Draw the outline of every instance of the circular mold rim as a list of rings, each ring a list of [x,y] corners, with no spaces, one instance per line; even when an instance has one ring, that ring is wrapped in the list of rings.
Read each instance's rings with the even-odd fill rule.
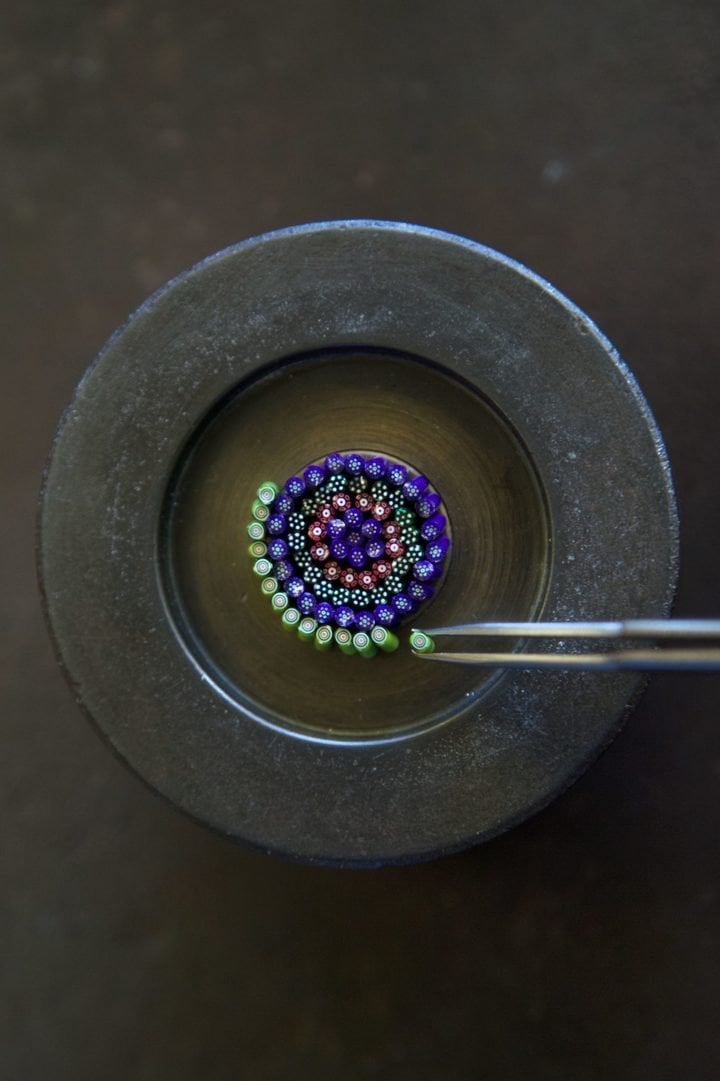
[[[595,325],[558,291],[518,263],[473,241],[402,222],[347,221],[304,225],[253,238],[208,258],[158,291],[113,336],[83,377],[59,427],[44,478],[40,518],[39,567],[46,614],[60,662],[82,705],[117,751],[150,785],[194,817],[237,839],[308,862],[365,866],[427,859],[492,837],[548,803],[577,778],[614,736],[644,683],[638,674],[512,672],[458,722],[383,746],[284,739],[235,708],[192,665],[168,621],[157,566],[157,520],[177,454],[192,430],[229,389],[278,357],[340,347],[378,347],[427,357],[477,386],[519,432],[542,480],[556,531],[544,619],[599,619],[667,616],[678,576],[678,522],[668,462],[660,434],[633,376]]]
[[[292,371],[291,396],[306,397],[303,376],[307,363],[328,362],[334,367],[344,355],[335,350],[286,358],[230,392],[200,424],[179,453],[174,473],[169,483],[160,524],[158,544],[158,562],[168,615],[182,644],[197,667],[202,678],[213,683],[219,693],[258,722],[300,738],[332,743],[340,741],[371,743],[407,738],[427,729],[450,722],[472,709],[478,700],[489,691],[495,681],[506,678],[506,672],[464,668],[470,679],[455,680],[457,685],[451,695],[446,688],[423,687],[421,693],[426,697],[421,712],[419,702],[412,719],[399,722],[396,713],[398,698],[404,699],[411,676],[407,666],[417,665],[406,647],[391,659],[379,658],[381,667],[373,666],[372,672],[359,657],[353,665],[335,656],[340,663],[329,670],[358,705],[358,695],[364,696],[366,710],[383,711],[387,700],[391,721],[373,727],[337,723],[337,714],[320,725],[315,715],[316,704],[286,695],[283,709],[267,683],[271,678],[276,689],[278,671],[265,663],[266,657],[258,657],[259,673],[248,672],[246,663],[244,677],[239,678],[235,666],[229,667],[216,654],[217,634],[214,648],[201,629],[202,617],[197,622],[185,599],[188,571],[179,574],[174,520],[183,504],[187,472],[195,473],[194,460],[208,433],[219,427],[224,431],[228,411],[239,404],[247,414],[245,395],[252,394],[268,375],[275,376]],[[525,577],[522,595],[498,596],[497,584],[487,598],[493,612],[498,602],[506,606],[512,601],[513,619],[536,619],[543,606],[550,575],[549,551],[552,545],[552,527],[546,495],[526,448],[507,420],[473,386],[420,357],[364,348],[361,357],[355,360],[356,349],[348,351],[354,363],[365,365],[371,355],[385,365],[390,361],[406,365],[406,374],[418,377],[419,371],[425,371],[425,378],[452,384],[454,395],[464,395],[468,412],[465,422],[467,427],[471,407],[473,425],[484,424],[492,433],[492,439],[501,438],[506,455],[511,454],[514,468],[525,472],[524,498],[531,500],[533,525],[537,535],[530,550],[536,560],[543,547],[543,560]],[[255,591],[248,560],[237,558],[240,546],[234,539],[231,559],[213,559],[223,568],[221,589],[216,590],[212,603],[224,611],[232,610],[232,625],[247,615],[247,608],[233,599],[247,590]],[[467,566],[454,565],[452,555],[439,582],[443,585],[448,578],[456,602],[448,604],[447,590],[439,591],[441,610],[457,612],[466,588]],[[240,502],[233,515],[228,515],[224,493],[221,520],[206,507],[201,516],[203,540],[227,532],[228,517],[237,525],[246,519],[249,508]],[[304,675],[310,680],[321,680],[328,675],[328,656],[323,657],[321,666],[309,651],[304,651]],[[401,693],[396,678],[383,695],[377,695],[377,679],[395,675],[399,662],[403,667],[406,684]],[[295,650],[295,657],[285,649],[289,643],[288,635],[275,633],[275,642],[289,663],[301,657]],[[436,595],[430,612],[423,608],[418,616],[435,623],[442,620]],[[229,625],[221,637],[233,639],[233,657],[240,656],[239,640],[243,635],[236,635]],[[471,543],[472,538],[466,525],[454,539],[454,548]],[[258,411],[267,425],[267,402],[253,399],[252,411]],[[408,637],[415,615],[397,629],[402,638]],[[425,665],[419,674],[438,676],[442,669]],[[196,553],[203,543],[196,533],[188,546]],[[356,667],[372,678],[371,682],[354,680]],[[251,476],[254,470],[241,460],[239,469]],[[445,506],[451,529],[453,520],[459,525],[458,518]],[[254,633],[261,635],[269,626],[255,623]],[[244,585],[236,568],[239,562],[246,572]],[[461,669],[453,666],[444,670],[457,676]],[[266,472],[264,464],[259,464],[256,478]],[[219,487],[214,475],[209,486],[215,490]],[[193,584],[199,575],[195,565],[192,571]],[[466,604],[461,610],[463,618],[469,618]],[[199,488],[203,482],[196,475],[194,487]],[[245,634],[243,649],[252,645]],[[271,394],[278,393],[273,377]],[[503,588],[506,594],[512,587],[506,582]],[[427,461],[425,468],[430,474],[434,472]],[[266,649],[272,650],[273,644],[266,641]],[[527,528],[527,507],[523,525]],[[424,389],[438,391],[437,385]],[[458,409],[457,396],[452,404]],[[284,684],[286,670],[282,669]]]

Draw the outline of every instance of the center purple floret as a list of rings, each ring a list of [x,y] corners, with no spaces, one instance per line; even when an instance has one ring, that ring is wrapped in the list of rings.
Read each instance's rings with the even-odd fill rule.
[[[272,504],[266,523],[267,557],[273,564],[273,574],[289,599],[303,615],[315,617],[319,624],[369,632],[377,624],[386,627],[396,626],[431,598],[446,565],[450,549],[447,520],[441,498],[423,474],[412,473],[406,465],[382,457],[355,452],[332,452],[320,463],[314,462],[286,480]]]

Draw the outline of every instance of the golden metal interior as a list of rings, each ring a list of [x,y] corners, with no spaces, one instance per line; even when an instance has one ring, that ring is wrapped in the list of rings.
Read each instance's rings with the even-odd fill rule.
[[[448,571],[439,592],[416,619],[421,626],[488,620],[530,620],[539,613],[549,570],[551,526],[540,484],[525,449],[500,413],[473,389],[441,369],[416,358],[373,350],[326,352],[288,361],[233,394],[190,441],[171,487],[166,510],[164,563],[170,605],[185,642],[229,694],[240,697],[271,723],[322,738],[362,739],[395,736],[445,720],[464,710],[490,686],[494,673],[453,666],[419,664],[406,647],[410,622],[401,630],[402,650],[370,659],[317,651],[283,628],[252,571],[246,527],[257,486],[267,478],[280,482],[311,461],[337,449],[365,449],[397,457],[427,475],[445,502],[454,539]]]

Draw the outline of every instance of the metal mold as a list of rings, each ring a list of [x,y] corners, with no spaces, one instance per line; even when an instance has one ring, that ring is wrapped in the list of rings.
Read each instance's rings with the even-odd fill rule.
[[[199,264],[152,297],[110,341],[83,379],[58,431],[44,486],[40,562],[48,618],[63,665],[83,704],[119,753],[156,789],[197,818],[238,839],[309,861],[376,864],[426,858],[488,838],[525,817],[570,784],[613,736],[643,683],[638,675],[508,672],[487,676],[394,655],[366,665],[342,656],[309,656],[286,636],[274,657],[266,651],[268,607],[244,590],[246,497],[266,477],[268,454],[275,455],[281,476],[337,445],[365,446],[416,462],[434,478],[448,505],[456,548],[465,554],[426,616],[434,622],[503,618],[597,619],[668,614],[677,573],[677,521],[669,472],[660,436],[632,376],[593,324],[550,286],[516,263],[470,241],[414,226],[372,222],[341,222],[299,227],[248,240]],[[475,484],[483,510],[475,519],[463,510],[462,490]],[[330,429],[315,443],[316,425],[295,423],[320,411]],[[382,407],[347,409],[339,392],[351,385],[353,401]]]

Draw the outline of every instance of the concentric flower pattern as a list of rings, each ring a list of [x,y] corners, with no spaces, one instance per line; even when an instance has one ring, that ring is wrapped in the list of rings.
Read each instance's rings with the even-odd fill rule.
[[[302,614],[303,638],[313,637],[308,630],[313,624],[355,631],[357,652],[370,657],[377,645],[387,653],[396,650],[399,641],[390,631],[431,599],[446,566],[451,548],[448,526],[441,499],[423,475],[413,474],[406,465],[375,455],[333,452],[322,462],[314,462],[279,486],[269,481],[261,484],[253,509],[254,520],[248,527],[255,572],[263,579],[262,588],[288,628],[298,625],[298,612]],[[329,645],[326,631],[314,643],[324,650]],[[343,633],[340,644],[345,654],[352,651]],[[385,629],[368,637],[375,627]]]

